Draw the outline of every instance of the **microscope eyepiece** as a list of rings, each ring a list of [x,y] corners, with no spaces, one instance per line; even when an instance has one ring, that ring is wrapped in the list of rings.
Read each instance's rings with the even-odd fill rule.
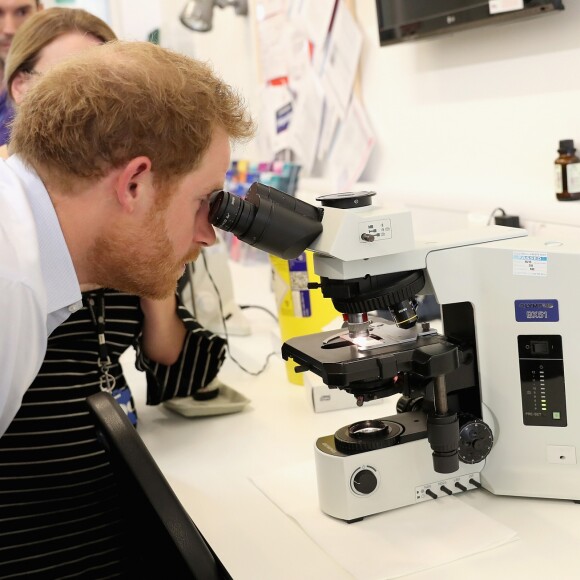
[[[210,201],[210,208],[209,221],[216,227],[225,231],[231,232],[238,237],[246,232],[250,227],[257,211],[257,207],[250,203],[246,203],[242,198],[222,190],[213,195]]]
[[[210,200],[209,222],[217,228],[234,233],[241,241],[284,259],[292,259],[297,257],[321,234],[323,209],[299,200],[292,196],[268,186],[255,182],[249,189],[245,197],[240,197],[225,191],[217,192]]]

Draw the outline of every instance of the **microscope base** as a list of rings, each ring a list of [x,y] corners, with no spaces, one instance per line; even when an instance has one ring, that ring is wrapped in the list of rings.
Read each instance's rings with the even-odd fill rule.
[[[331,516],[350,522],[357,521],[367,516],[409,505],[458,493],[480,487],[480,473],[486,461],[471,465],[460,463],[458,471],[451,474],[436,473],[433,469],[432,451],[426,438],[408,442],[381,449],[350,455],[341,454],[335,449],[333,435],[317,439],[315,454],[320,510]]]

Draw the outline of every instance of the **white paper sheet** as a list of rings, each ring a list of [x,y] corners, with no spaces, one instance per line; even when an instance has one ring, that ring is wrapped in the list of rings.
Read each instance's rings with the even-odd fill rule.
[[[471,507],[456,497],[446,497],[371,516],[351,525],[321,513],[318,505],[315,466],[313,461],[289,466],[284,470],[252,478],[252,482],[274,503],[291,518],[324,550],[340,565],[358,580],[386,580],[429,569],[494,548],[517,539],[516,532]]]
[[[363,107],[358,99],[354,95],[346,115],[340,125],[334,142],[328,158],[328,176],[337,191],[349,191],[357,181],[364,170],[375,143],[375,137]]]
[[[260,128],[262,144],[271,155],[289,147],[289,133],[288,129],[291,125],[293,116],[294,100],[292,95],[289,91],[287,85],[264,86],[261,93],[262,108],[260,114]]]
[[[289,22],[286,13],[280,12],[257,22],[258,35],[259,41],[259,59],[261,66],[261,71],[262,79],[264,83],[277,79],[288,77],[288,61],[286,57],[286,52],[287,44],[284,42],[280,42],[280,39],[286,38],[285,33]]]
[[[299,86],[292,119],[290,127],[289,146],[297,154],[297,162],[302,165],[302,174],[306,176],[310,175],[315,161],[321,125],[324,100],[322,89],[317,78],[310,68],[303,77]]]
[[[357,23],[343,1],[339,0],[330,35],[322,73],[322,79],[325,90],[332,92],[342,110],[346,110],[352,93],[362,46],[363,38]]]
[[[314,59],[319,59],[326,41],[334,9],[335,0],[302,0],[297,17],[303,19],[304,23],[309,39],[313,46]]]

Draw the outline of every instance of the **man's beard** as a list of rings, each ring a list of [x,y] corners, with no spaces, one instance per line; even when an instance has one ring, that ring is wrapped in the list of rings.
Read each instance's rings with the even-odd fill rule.
[[[116,231],[110,236],[99,236],[89,252],[89,262],[92,266],[91,271],[91,282],[103,287],[110,288],[142,297],[154,299],[163,299],[175,292],[178,279],[182,274],[185,264],[196,259],[200,252],[199,247],[180,259],[176,258],[163,222],[164,212],[158,210],[150,215],[147,226],[136,227],[134,231],[126,230]]]

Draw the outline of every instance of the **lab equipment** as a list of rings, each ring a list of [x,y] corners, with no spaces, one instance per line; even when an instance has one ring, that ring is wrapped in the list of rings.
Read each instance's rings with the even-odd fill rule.
[[[308,220],[320,220],[321,232],[314,235],[312,223],[304,226],[301,242],[314,252],[314,264],[322,292],[345,317],[343,329],[291,338],[282,346],[282,356],[297,363],[297,371],[310,371],[321,377],[325,385],[351,393],[360,405],[378,398],[398,395],[397,414],[355,422],[316,440],[315,453],[320,508],[327,514],[351,522],[373,514],[482,487],[495,494],[578,500],[580,493],[580,471],[576,456],[576,442],[580,440],[580,393],[572,387],[580,378],[576,341],[578,314],[574,274],[580,266],[580,243],[561,243],[528,236],[524,229],[493,226],[415,237],[410,212],[402,208],[373,207],[373,192],[331,194],[317,198],[322,204],[308,213]],[[442,310],[441,331],[426,323],[417,324],[420,295],[434,295]],[[278,238],[271,246],[265,233],[258,247],[276,254],[283,245]],[[257,186],[251,206],[260,206],[260,193],[271,200],[279,197]],[[368,311],[390,310],[393,321],[370,317]],[[214,225],[233,223],[214,209],[210,213]],[[278,213],[273,210],[262,228],[276,230]],[[239,237],[252,227],[250,218]]]

